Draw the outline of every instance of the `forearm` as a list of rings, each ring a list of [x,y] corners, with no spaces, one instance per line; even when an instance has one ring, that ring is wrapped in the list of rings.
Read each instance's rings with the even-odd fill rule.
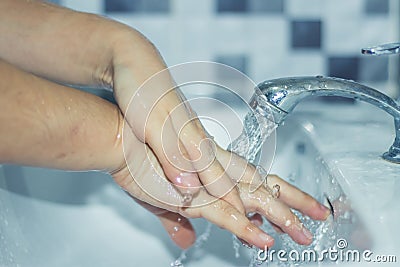
[[[73,170],[89,170],[96,169],[113,170],[123,163],[121,128],[122,124],[122,118],[117,107],[99,97],[53,83],[22,71],[0,60],[0,105],[1,109],[0,116],[0,163],[8,163]]]
[[[113,73],[112,66],[116,54],[123,54],[125,50],[130,52],[122,56],[129,59],[130,63],[134,62],[138,64],[140,72],[139,76],[143,75],[147,77],[138,77],[138,82],[147,78],[163,67],[162,61],[154,48],[141,34],[125,25],[96,15],[78,12],[39,1],[11,0],[0,0],[0,57],[13,64],[33,73],[59,81],[77,84],[98,85],[104,83],[112,86],[111,80]],[[147,68],[152,62],[157,62],[157,68]],[[122,62],[118,58],[116,62]]]

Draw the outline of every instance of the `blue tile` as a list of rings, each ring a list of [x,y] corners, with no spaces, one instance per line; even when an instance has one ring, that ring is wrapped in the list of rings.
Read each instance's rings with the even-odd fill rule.
[[[152,13],[169,13],[170,11],[170,1],[168,0],[141,0],[141,9],[143,12]]]
[[[217,12],[222,13],[228,13],[226,12],[235,13],[244,13],[248,12],[255,13],[283,13],[284,9],[284,0],[227,0],[217,0]]]
[[[388,15],[389,13],[389,0],[365,0],[365,10],[366,14],[371,15],[379,14],[382,15]]]
[[[291,26],[291,42],[292,48],[296,49],[300,48],[304,48],[321,49],[321,42],[322,32],[321,34],[322,26],[322,22],[318,20],[319,21],[308,21],[304,20],[304,21],[298,20],[300,21],[292,21]]]
[[[247,11],[247,0],[217,0],[217,12],[219,13],[232,12],[239,13],[243,13]]]
[[[133,12],[137,10],[137,1],[133,0],[105,0],[105,12]]]
[[[329,76],[342,78],[346,79],[355,80],[355,81],[359,80],[360,59],[357,57],[330,57],[328,60],[328,70]]]
[[[170,13],[170,0],[105,0],[105,12],[125,12],[146,13]]]
[[[280,14],[284,12],[284,5],[285,1],[283,0],[248,0],[248,11],[254,13],[275,13]]]
[[[359,80],[363,82],[383,82],[388,80],[388,71],[389,73],[388,66],[389,64],[388,57],[380,57],[364,56],[366,57],[361,57],[360,62],[360,75]]]

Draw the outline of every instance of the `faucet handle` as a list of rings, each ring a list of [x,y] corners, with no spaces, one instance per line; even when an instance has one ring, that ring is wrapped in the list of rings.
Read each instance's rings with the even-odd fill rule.
[[[373,55],[381,55],[396,54],[400,54],[400,43],[387,43],[389,44],[384,44],[370,47],[364,48],[361,49],[362,54]]]

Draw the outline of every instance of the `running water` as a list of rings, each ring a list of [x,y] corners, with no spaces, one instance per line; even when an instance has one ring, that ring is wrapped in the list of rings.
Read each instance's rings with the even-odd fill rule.
[[[274,122],[272,113],[268,113],[268,116],[262,115],[266,113],[258,107],[255,109],[247,113],[244,120],[243,130],[240,136],[228,146],[228,150],[237,154],[252,163],[254,163],[257,155],[265,141],[273,132],[277,128],[277,124]],[[212,224],[208,222],[205,230],[198,238],[192,248],[182,251],[179,257],[175,261],[171,263],[171,267],[184,267],[183,263],[187,258],[190,253],[199,248],[206,242],[212,229]],[[236,237],[233,237],[234,249],[236,258],[240,258],[239,250],[241,243]],[[266,177],[267,173],[261,166],[257,166],[257,169],[262,176]]]
[[[212,228],[212,224],[209,222],[207,222],[206,228],[202,234],[197,238],[194,244],[191,248],[182,251],[180,255],[175,261],[170,264],[171,267],[184,267],[183,261],[187,259],[188,255],[195,252],[195,250],[201,248],[203,245],[208,239],[210,235]]]
[[[278,126],[274,121],[272,112],[267,113],[259,106],[247,114],[244,120],[244,127],[241,135],[228,146],[228,150],[237,154],[256,165],[257,155],[265,141],[274,131]],[[334,236],[335,230],[332,223],[328,221],[323,222],[315,221],[295,211],[294,212],[308,229],[313,233],[314,237],[313,243],[307,247],[299,245],[292,240],[288,235],[277,234],[270,224],[266,223],[261,227],[264,231],[269,233],[288,251],[292,249],[300,252],[306,249],[313,249],[317,251],[324,249],[319,246],[322,239],[328,239],[323,241],[324,248],[331,246],[333,241],[336,237]],[[206,228],[203,234],[196,240],[195,245],[191,248],[182,252],[178,259],[171,263],[171,267],[183,267],[189,253],[192,254],[202,246],[207,240],[212,229],[212,224],[208,222]],[[258,261],[259,250],[253,247],[248,247],[250,258],[249,266],[265,266],[270,265],[268,261]],[[240,249],[242,246],[241,242],[233,235],[233,244],[234,256],[240,258]],[[278,266],[299,266],[300,262],[287,261],[289,262],[280,262]],[[256,168],[265,180],[268,173],[261,165]]]
[[[266,113],[258,106],[257,108],[250,112],[245,116],[243,130],[240,136],[235,140],[228,146],[228,150],[237,154],[242,157],[246,159],[250,162],[254,164],[256,159],[257,155],[265,141],[274,131],[278,125],[274,121],[273,115],[270,111],[266,116],[261,114]]]

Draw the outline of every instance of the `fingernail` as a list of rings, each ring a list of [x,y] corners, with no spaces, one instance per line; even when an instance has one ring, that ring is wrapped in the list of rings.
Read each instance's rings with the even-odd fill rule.
[[[311,240],[313,237],[312,233],[307,229],[308,228],[303,227],[302,231],[305,237],[309,240]]]
[[[259,235],[259,237],[263,242],[268,243],[273,242],[274,240],[272,237],[264,233],[263,233]]]
[[[331,213],[330,209],[325,206],[321,204],[320,205],[319,207],[320,209],[324,214],[325,216],[325,220]]]

